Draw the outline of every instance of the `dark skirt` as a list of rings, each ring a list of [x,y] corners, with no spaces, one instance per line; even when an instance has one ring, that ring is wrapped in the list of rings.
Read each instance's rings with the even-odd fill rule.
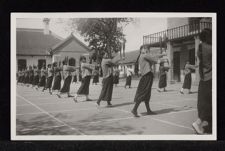
[[[204,121],[205,120],[209,122],[210,125],[212,121],[212,80],[206,81],[204,81],[200,80],[198,90],[198,104],[197,102],[198,116],[199,118]]]
[[[61,75],[56,75],[58,76],[55,76],[53,85],[52,90],[60,90],[61,86]]]
[[[99,97],[99,101],[103,100],[104,101],[110,102],[112,98],[113,86],[113,76],[111,75],[108,77],[103,79],[102,84],[102,89]]]
[[[148,73],[141,77],[140,81],[138,85],[138,86],[134,100],[134,102],[140,102],[145,101],[149,102],[150,101],[151,93],[152,86],[153,82],[153,74],[152,72],[148,72]]]
[[[131,76],[127,76],[126,78],[126,82],[125,86],[131,86],[131,82],[132,78]]]
[[[114,84],[118,84],[119,82],[119,76],[115,75],[117,76],[113,76],[113,82]]]
[[[17,80],[18,83],[21,83],[22,81],[22,76],[19,76]]]
[[[33,84],[34,85],[38,85],[39,79],[39,75],[35,75],[33,79],[32,85]]]
[[[186,73],[184,80],[183,87],[181,88],[186,89],[191,89],[191,85],[192,81],[191,73],[187,74]]]
[[[70,85],[72,80],[72,76],[70,76],[72,75],[68,76],[65,78],[63,86],[61,90],[59,91],[62,93],[66,93],[70,91]]]
[[[158,86],[160,89],[163,88],[165,88],[167,85],[167,75],[165,74],[161,75],[160,76]]]
[[[77,82],[77,76],[75,76],[77,75],[73,76],[73,82]]]
[[[99,75],[94,75],[93,79],[93,83],[98,83],[99,81]]]
[[[80,88],[78,89],[77,94],[82,95],[88,95],[89,93],[89,88],[91,76],[85,76],[82,80],[82,82]]]
[[[49,76],[51,77],[47,77],[47,81],[45,87],[46,88],[51,88],[52,86],[53,76]]]
[[[34,75],[30,76],[29,77],[29,84],[32,84],[33,83]]]
[[[24,83],[27,84],[29,83],[29,76],[25,76],[25,78]]]
[[[25,83],[25,76],[21,76],[21,83]]]
[[[38,84],[39,87],[44,87],[46,83],[46,77],[44,76],[42,76],[39,82],[39,86]]]

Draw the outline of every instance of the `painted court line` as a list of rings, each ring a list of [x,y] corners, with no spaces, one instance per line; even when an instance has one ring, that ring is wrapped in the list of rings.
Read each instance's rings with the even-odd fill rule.
[[[72,109],[74,110],[63,110],[51,111],[47,113],[59,113],[57,112],[62,113],[67,112],[71,112],[75,111],[76,112],[77,111],[90,110],[96,109],[96,107],[94,108],[85,108],[76,110]],[[42,114],[46,114],[43,112],[35,112],[31,113],[27,113],[21,114],[16,114],[17,116],[24,115],[29,115]]]
[[[42,112],[46,113],[46,114],[60,123],[62,123],[62,124],[67,126],[68,127],[72,130],[79,132],[80,133],[78,134],[85,135],[83,132],[80,132],[81,131],[75,128],[60,120],[56,118],[52,115],[46,111],[36,105],[32,103],[28,100],[22,96],[21,96],[17,94],[19,97],[28,103],[32,105],[38,109]]]

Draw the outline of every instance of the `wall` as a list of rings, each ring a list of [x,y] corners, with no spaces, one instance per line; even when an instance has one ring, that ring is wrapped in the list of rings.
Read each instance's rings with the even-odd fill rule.
[[[45,59],[46,61],[46,65],[52,63],[52,58],[49,56],[17,56],[16,60],[17,58],[16,65],[18,69],[17,63],[19,58],[20,59],[25,59],[27,63],[27,66],[29,66],[32,65],[30,66],[37,65],[38,65],[38,60],[41,59]]]

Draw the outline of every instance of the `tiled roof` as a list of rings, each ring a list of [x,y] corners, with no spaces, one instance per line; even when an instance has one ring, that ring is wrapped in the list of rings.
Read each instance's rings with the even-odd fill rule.
[[[50,31],[49,35],[44,35],[43,29],[37,29],[21,28],[17,28],[16,35],[16,43],[17,55],[49,55],[47,52],[52,46],[62,41],[62,38],[56,35]]]
[[[137,59],[138,55],[139,57],[140,50],[135,50],[133,51],[125,52],[125,59],[119,62],[120,63],[128,64],[131,63],[135,63]],[[151,48],[150,49],[153,54],[159,54],[160,52],[160,48],[156,47],[153,47]],[[120,57],[120,55],[119,53],[116,57],[118,57],[116,58]]]
[[[59,49],[64,46],[72,40],[75,40],[77,42],[87,50],[87,52],[90,52],[91,51],[89,47],[87,46],[77,38],[71,33],[72,34],[65,39],[55,45],[50,48],[50,52],[53,53]]]

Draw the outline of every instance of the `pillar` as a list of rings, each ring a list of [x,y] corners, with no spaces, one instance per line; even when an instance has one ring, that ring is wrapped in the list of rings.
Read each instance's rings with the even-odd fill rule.
[[[195,65],[199,65],[199,59],[197,55],[197,54],[199,47],[200,41],[199,36],[196,36],[194,37],[195,41]],[[197,82],[198,83],[200,79],[199,72],[199,68],[196,68],[195,73],[195,78],[194,82]]]
[[[171,84],[174,83],[173,76],[173,47],[171,42],[167,42],[167,51],[166,51],[168,59],[169,59],[169,63],[170,69],[168,72],[167,76],[168,78],[167,77],[168,80]]]

